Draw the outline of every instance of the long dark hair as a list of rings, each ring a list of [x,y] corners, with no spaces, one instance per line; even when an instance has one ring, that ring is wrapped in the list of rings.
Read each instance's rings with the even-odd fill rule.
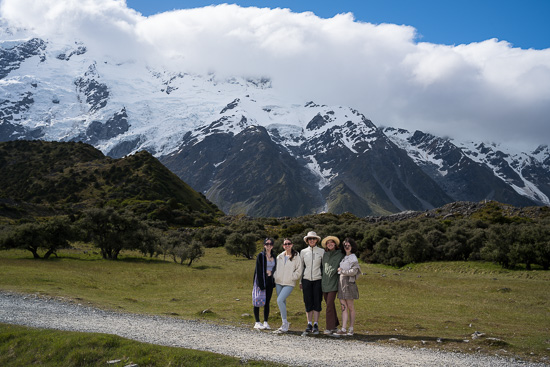
[[[299,254],[298,253],[294,248],[294,245],[291,249],[291,255],[289,259],[290,260],[292,261],[295,255]],[[289,238],[284,238],[283,241],[283,245],[285,241],[290,241],[292,243],[294,242]]]
[[[272,245],[273,246],[275,245],[275,242],[273,238],[265,238],[264,243],[263,242],[264,247],[262,251],[265,254],[267,254],[266,248],[265,247],[266,243],[270,242]],[[271,256],[274,257],[275,252],[274,251],[274,246],[273,248],[272,246],[271,252]]]
[[[343,244],[341,248],[342,253],[346,254],[345,245],[345,243],[349,243],[351,246],[351,253],[355,254],[358,250],[358,247],[355,241],[351,238],[347,237],[342,243]]]

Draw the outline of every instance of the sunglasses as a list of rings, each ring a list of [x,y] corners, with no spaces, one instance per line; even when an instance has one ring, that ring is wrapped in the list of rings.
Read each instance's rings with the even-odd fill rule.
[[[290,242],[287,242],[282,245],[291,245],[294,243]]]

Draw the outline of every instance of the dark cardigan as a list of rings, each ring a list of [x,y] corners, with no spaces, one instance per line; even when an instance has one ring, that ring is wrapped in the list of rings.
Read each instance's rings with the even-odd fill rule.
[[[262,290],[266,290],[266,283],[265,285],[267,279],[266,275],[267,261],[265,250],[258,254],[256,259],[256,263],[253,282],[257,274],[263,274],[263,276],[257,276],[257,283],[258,287]],[[275,262],[274,269],[273,267],[272,274],[274,274],[276,267],[276,263],[277,261],[275,256],[273,256],[273,250],[272,252],[272,256]],[[273,276],[271,279],[273,283],[272,286],[274,286],[274,281]]]

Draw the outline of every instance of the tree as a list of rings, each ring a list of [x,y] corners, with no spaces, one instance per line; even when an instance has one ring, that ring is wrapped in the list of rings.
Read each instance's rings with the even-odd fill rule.
[[[42,233],[37,223],[26,223],[11,229],[11,231],[3,236],[1,246],[4,249],[24,249],[30,251],[35,259],[41,258],[38,252],[41,247],[43,242]]]
[[[510,264],[509,252],[513,245],[518,239],[518,232],[514,225],[497,224],[490,227],[487,236],[488,236],[486,245],[482,248],[480,252],[482,259],[495,262],[502,265],[502,267],[507,268],[511,267]]]
[[[174,261],[182,264],[186,261],[189,261],[187,265],[191,266],[192,262],[204,256],[204,248],[201,242],[192,238],[191,234],[181,231],[170,231],[167,235],[164,240],[169,253],[171,254]]]
[[[402,242],[403,254],[403,261],[406,263],[417,263],[431,260],[433,256],[434,252],[434,248],[425,238],[420,232],[414,230],[406,232],[400,239],[401,244]]]
[[[191,266],[192,262],[204,256],[204,248],[201,242],[193,239],[190,243],[185,243],[177,249],[181,260],[179,264],[183,264],[184,261],[188,261],[187,266]]]
[[[537,258],[537,263],[542,266],[544,270],[550,270],[550,236],[547,235],[546,238],[536,243],[535,247],[535,251]]]
[[[225,244],[227,236],[226,232],[227,229],[220,227],[206,227],[204,228],[200,228],[195,231],[194,238],[202,243],[206,248],[210,248],[221,247]]]
[[[235,232],[228,236],[226,241],[225,248],[228,254],[238,256],[242,256],[248,259],[252,259],[256,251],[256,243],[257,237],[253,234],[250,233],[243,235],[237,232]]]
[[[39,251],[46,251],[42,258],[47,259],[59,249],[69,247],[69,241],[76,239],[76,233],[70,220],[66,217],[54,217],[53,219],[40,223],[26,223],[12,228],[12,230],[5,233],[0,241],[0,247],[6,249],[12,249],[16,248],[30,251],[36,259],[41,258]]]
[[[87,237],[100,249],[103,258],[116,260],[122,249],[139,249],[147,231],[147,226],[132,215],[127,213],[122,214],[117,212],[112,208],[93,208],[85,211],[81,220],[81,228],[87,233]]]
[[[161,229],[153,227],[147,225],[140,231],[141,235],[137,236],[136,248],[145,255],[152,257],[155,253],[158,254],[162,252],[161,239]]]
[[[77,233],[70,220],[66,217],[55,217],[54,219],[41,224],[40,228],[43,233],[44,247],[47,251],[44,255],[44,259],[47,259],[59,249],[69,247],[69,241],[77,239]]]

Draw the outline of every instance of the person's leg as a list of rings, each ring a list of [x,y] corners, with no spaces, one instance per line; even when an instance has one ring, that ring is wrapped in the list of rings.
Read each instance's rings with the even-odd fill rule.
[[[256,322],[260,322],[259,313],[259,307],[255,307],[253,308],[255,320]]]
[[[277,304],[279,308],[281,315],[282,318],[284,312],[286,314],[286,302],[281,304],[280,301],[281,294],[283,287],[282,285],[278,284],[276,284],[275,289],[276,289],[277,297]],[[284,309],[284,311],[283,312],[282,306]]]
[[[302,283],[303,297],[304,301],[307,320],[308,324],[312,323],[313,311],[313,285],[312,287],[313,282],[311,282],[303,278]]]
[[[330,307],[328,301],[328,292],[323,292],[323,298],[326,304],[326,313],[325,317],[326,321],[326,329],[329,329],[329,325],[331,322],[331,318]]]
[[[314,323],[318,323],[320,312],[318,311],[313,311],[313,321]]]
[[[264,307],[264,322],[267,322],[269,317],[270,311],[270,302],[272,297],[273,291],[273,284],[271,280],[271,277],[266,278],[268,279],[266,283],[266,303]]]
[[[323,294],[326,304],[326,330],[334,330],[338,325],[338,319],[336,310],[335,305],[335,300],[337,292],[324,292]]]
[[[280,310],[282,320],[287,320],[286,300],[291,293],[294,287],[290,286],[283,286],[277,285],[277,294],[278,292],[277,303]]]
[[[347,326],[348,318],[347,308],[346,301],[342,299],[340,299],[341,308],[342,312],[342,330],[345,330]]]
[[[313,309],[313,317],[314,321],[313,328],[313,333],[316,334],[319,332],[318,324],[320,313],[322,310],[322,297],[323,299],[322,291],[322,287],[321,280],[313,281],[313,300],[314,304]]]
[[[314,322],[317,323],[319,319],[320,312],[322,311],[322,298],[323,296],[321,280],[318,280],[313,282],[313,311]]]
[[[354,326],[355,318],[355,312],[354,303],[354,299],[349,299],[351,300],[346,300],[347,307],[349,312],[350,320],[349,326],[349,330],[352,330]]]

